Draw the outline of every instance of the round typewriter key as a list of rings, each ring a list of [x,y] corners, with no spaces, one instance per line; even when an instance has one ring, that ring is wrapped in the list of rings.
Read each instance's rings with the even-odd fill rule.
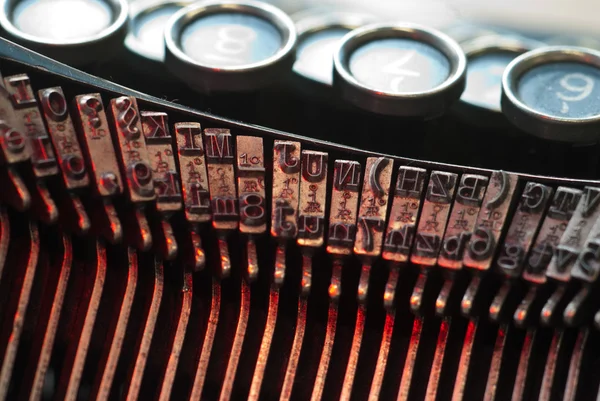
[[[193,87],[203,92],[221,91],[225,92],[254,90],[271,84],[290,71],[295,57],[296,32],[292,21],[287,15],[277,8],[267,4],[251,1],[208,1],[194,4],[179,11],[168,22],[165,32],[166,51],[165,56],[167,67],[177,76]]]
[[[325,95],[329,93],[332,85],[333,55],[342,38],[350,31],[373,21],[372,17],[361,14],[338,12],[328,12],[308,15],[296,21],[296,27],[298,35],[298,43],[296,55],[296,61],[293,66],[295,86],[300,90],[307,91],[313,96],[317,90],[321,94]]]
[[[544,139],[574,143],[587,143],[597,141],[600,137],[600,52],[584,48],[560,46],[543,48],[526,53],[513,60],[505,70],[502,83],[502,109],[511,122],[524,131]]]
[[[465,80],[466,59],[459,45],[449,37],[435,30],[411,24],[388,25],[384,24],[373,24],[355,30],[345,36],[334,56],[334,83],[343,98],[362,109],[375,113],[393,116],[432,118],[443,114],[451,103],[458,99],[464,88]]]
[[[535,41],[496,35],[490,35],[477,38],[463,43],[462,46],[467,58],[468,65],[466,79],[466,86],[460,100],[456,105],[455,110],[459,116],[470,122],[480,126],[494,126],[500,123],[506,123],[506,119],[502,113],[500,104],[501,96],[502,75],[506,67],[515,57],[543,44]]]
[[[109,58],[121,47],[127,30],[128,4],[126,0],[0,0],[2,7],[0,14],[0,24],[10,38],[32,49],[54,58],[70,64],[88,64]]]
[[[165,47],[164,42],[164,30],[169,18],[182,8],[190,4],[190,1],[166,1],[161,0],[149,2],[141,1],[131,3],[130,8],[130,29],[125,41],[125,45],[128,51],[137,58],[137,62],[143,62],[142,66],[145,68],[149,63],[162,64],[164,60]]]

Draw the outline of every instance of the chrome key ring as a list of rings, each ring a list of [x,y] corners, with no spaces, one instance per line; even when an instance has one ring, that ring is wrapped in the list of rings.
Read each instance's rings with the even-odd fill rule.
[[[126,35],[129,7],[127,0],[104,0],[101,6],[109,9],[110,17],[110,25],[103,27],[100,31],[90,34],[76,35],[72,37],[57,38],[42,36],[23,30],[15,20],[17,7],[24,2],[19,0],[0,0],[0,26],[14,40],[32,49],[63,62],[74,65],[83,65],[108,58],[114,54],[116,49],[120,48]]]
[[[234,2],[219,0],[196,3],[179,11],[171,17],[165,29],[165,61],[167,66],[173,73],[193,87],[203,92],[252,90],[263,86],[273,81],[274,77],[279,76],[291,70],[295,58],[296,32],[293,22],[284,12],[273,6],[264,3],[252,1],[238,1]],[[273,54],[263,59],[240,65],[228,65],[210,64],[194,59],[183,50],[181,43],[184,30],[194,22],[206,17],[224,13],[249,15],[265,21],[275,27],[281,36],[281,45]]]
[[[334,86],[338,88],[342,96],[350,102],[371,112],[396,116],[417,116],[434,117],[443,114],[450,103],[457,99],[463,91],[465,86],[466,58],[460,46],[448,36],[438,31],[415,24],[402,23],[400,24],[373,24],[355,30],[347,34],[343,39],[338,49],[334,54]],[[349,66],[352,54],[362,46],[375,41],[387,39],[409,39],[429,46],[442,53],[449,63],[450,70],[443,82],[430,89],[416,92],[395,92],[378,88],[373,88],[359,81],[352,73]]]
[[[530,134],[545,139],[563,142],[580,143],[596,142],[599,138],[600,118],[600,109],[591,115],[573,116],[567,111],[564,116],[545,110],[537,109],[523,100],[520,87],[524,76],[535,69],[552,65],[566,65],[572,63],[600,71],[600,52],[586,48],[563,46],[554,46],[531,51],[516,58],[508,65],[504,73],[502,83],[502,110],[512,123]],[[566,96],[567,106],[572,100],[585,100],[570,96]]]

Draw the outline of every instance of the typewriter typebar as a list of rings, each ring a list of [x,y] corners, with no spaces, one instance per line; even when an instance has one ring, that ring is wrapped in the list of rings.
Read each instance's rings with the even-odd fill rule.
[[[0,214],[0,400],[157,400],[386,399],[411,400],[595,400],[599,395],[600,325],[600,181],[546,176],[437,163],[369,152],[222,118],[146,95],[76,70],[0,39],[0,149],[2,153]],[[600,106],[574,104],[573,97],[542,105],[547,114],[534,111],[539,81],[528,79],[520,60],[545,73],[540,58],[571,68],[549,48],[516,57],[503,77],[502,107],[533,135],[549,135],[570,144],[598,138],[596,118],[575,122]],[[438,115],[464,84],[464,59],[446,38],[419,27],[399,31],[385,26],[403,46],[410,32],[456,56],[446,89],[431,94],[432,104],[421,103],[415,112]],[[341,46],[333,81],[367,109],[389,113],[408,101],[396,93],[387,104],[373,100],[375,95],[348,68]],[[381,39],[370,27],[345,36],[352,46],[378,51],[369,42]],[[585,56],[573,51],[567,61]]]

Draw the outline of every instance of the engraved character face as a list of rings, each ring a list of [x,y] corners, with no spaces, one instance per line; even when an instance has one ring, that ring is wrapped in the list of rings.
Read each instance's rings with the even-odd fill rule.
[[[406,167],[400,167],[396,187],[396,194],[400,196],[415,198],[420,199],[426,174],[426,170],[422,169]]]
[[[360,176],[361,170],[360,166],[357,162],[339,161],[339,160],[335,162],[334,178],[335,176],[335,188],[339,190],[356,192],[359,190]]]

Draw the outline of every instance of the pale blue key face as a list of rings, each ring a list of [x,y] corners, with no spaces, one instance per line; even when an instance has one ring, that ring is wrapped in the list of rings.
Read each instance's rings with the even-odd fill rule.
[[[260,62],[274,55],[281,48],[283,41],[281,34],[275,26],[266,20],[251,15],[238,13],[221,13],[203,17],[191,23],[184,28],[181,37],[181,45],[184,52],[190,57],[200,63],[216,67],[238,67]]]
[[[449,77],[450,71],[450,63],[446,56],[434,47],[424,43],[409,39],[384,39],[371,42],[359,47],[350,55],[349,64],[350,72],[358,82],[374,90],[400,94],[424,92],[435,88],[444,82]]]
[[[294,71],[309,78],[327,85],[332,85],[333,55],[339,44],[341,39],[350,30],[343,28],[331,28],[318,31],[308,35],[299,43],[297,53],[297,58],[293,68]]]
[[[467,71],[466,87],[461,97],[461,100],[484,108],[500,112],[501,108],[500,104],[501,94],[502,75],[506,67],[516,56],[516,54],[507,52],[496,52],[483,54],[469,59]]]
[[[63,40],[67,41],[80,39],[98,34],[111,25],[114,17],[112,9],[107,2],[99,0],[25,0],[17,3],[12,15],[14,25],[24,33],[34,36],[59,41]]]
[[[519,80],[517,90],[519,98],[528,106],[535,110],[554,117],[563,118],[581,118],[592,117],[600,115],[600,69],[595,67],[575,62],[557,62],[535,67],[523,74]]]

